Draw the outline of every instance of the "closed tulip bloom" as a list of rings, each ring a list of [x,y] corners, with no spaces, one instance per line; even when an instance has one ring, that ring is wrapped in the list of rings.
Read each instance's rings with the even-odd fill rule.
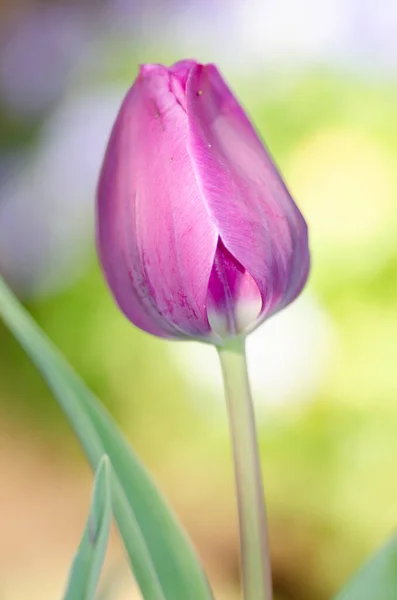
[[[121,107],[109,141],[99,182],[97,200],[97,243],[100,260],[109,286],[120,308],[137,327],[160,337],[195,339],[221,344],[224,339],[248,333],[266,318],[284,307],[298,295],[305,283],[309,269],[307,226],[286,188],[272,160],[251,123],[214,65],[201,65],[191,59],[177,63],[170,68],[155,64],[142,66]]]

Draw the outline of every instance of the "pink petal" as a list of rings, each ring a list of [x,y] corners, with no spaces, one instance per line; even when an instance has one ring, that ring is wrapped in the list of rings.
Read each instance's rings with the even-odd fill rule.
[[[219,240],[208,287],[207,306],[207,311],[212,330],[223,338],[243,333],[255,324],[261,310],[262,302],[261,295],[257,286],[252,277],[230,253],[225,247],[220,238]]]
[[[143,69],[125,99],[113,130],[107,151],[98,190],[98,226],[97,235],[99,255],[109,284],[121,309],[135,325],[153,334],[165,337],[198,336],[207,334],[210,329],[206,312],[206,299],[208,283],[216,248],[218,233],[202,197],[187,149],[188,122],[186,113],[171,90],[174,83],[166,68],[155,65]]]
[[[170,83],[171,89],[177,100],[186,112],[187,109],[186,102],[186,88],[187,80],[191,71],[193,67],[197,65],[197,62],[193,60],[183,60],[174,64],[169,70],[171,75],[170,79]]]
[[[172,79],[177,79],[181,85],[181,86],[185,91],[188,77],[192,68],[198,64],[196,60],[190,59],[186,59],[178,61],[169,68],[169,72],[173,75]]]
[[[214,65],[203,66],[197,65],[191,70],[187,83],[186,93],[187,110],[190,124],[189,147],[196,166],[196,175],[224,245],[240,264],[252,275],[262,295],[262,316],[268,315],[291,301],[299,292],[305,283],[309,267],[307,240],[307,228],[304,220],[289,194],[269,155],[245,114],[224,82]]]

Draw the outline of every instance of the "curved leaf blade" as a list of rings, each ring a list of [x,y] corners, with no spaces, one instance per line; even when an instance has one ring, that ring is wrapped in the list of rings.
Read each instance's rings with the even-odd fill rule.
[[[115,500],[113,507],[116,521],[128,552],[136,579],[146,600],[212,600],[213,596],[204,573],[189,540],[149,475],[107,412],[84,383],[71,368],[0,277],[0,315],[43,375],[74,430],[93,468],[97,468],[101,456],[106,453],[111,461],[115,483]],[[137,540],[140,536],[146,552],[141,555],[135,543],[123,533],[123,519],[127,505],[130,510],[128,518],[130,525],[136,528]],[[157,591],[153,580],[147,577],[150,562],[158,579],[159,587]],[[136,561],[143,561],[145,566],[137,568]]]
[[[379,551],[360,569],[356,575],[337,595],[334,600],[397,600],[397,536],[395,536]]]
[[[106,552],[109,536],[112,510],[111,505],[110,472],[110,465],[109,460],[105,455],[100,462],[95,476],[94,487],[90,511],[85,529],[78,549],[73,562],[66,591],[63,600],[94,600]]]

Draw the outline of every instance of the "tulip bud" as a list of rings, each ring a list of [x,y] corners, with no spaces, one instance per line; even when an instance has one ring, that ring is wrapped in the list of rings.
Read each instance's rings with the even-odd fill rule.
[[[168,338],[199,339],[218,344],[227,338],[248,333],[267,317],[287,305],[299,294],[307,279],[309,268],[307,227],[258,135],[214,65],[202,65],[187,59],[168,68],[161,65],[144,65],[122,104],[109,141],[100,178],[97,197],[97,248],[107,282],[120,308],[136,326],[154,335]]]

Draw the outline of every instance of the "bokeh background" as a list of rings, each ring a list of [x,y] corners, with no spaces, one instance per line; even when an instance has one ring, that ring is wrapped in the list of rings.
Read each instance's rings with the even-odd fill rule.
[[[167,343],[138,332],[119,314],[104,284],[96,260],[93,241],[93,205],[98,172],[109,132],[121,101],[141,62],[166,62],[188,57],[217,62],[265,139],[310,226],[313,268],[308,288],[295,304],[270,320],[249,340],[249,362],[255,397],[268,508],[275,588],[277,600],[326,600],[358,565],[390,535],[397,525],[397,0],[179,0],[123,0],[44,2],[0,0],[0,272],[62,351],[111,411],[179,515],[193,539],[221,600],[239,598],[238,534],[227,423],[216,356],[209,348],[191,343]],[[52,396],[15,341],[0,322],[0,597],[5,600],[60,598],[88,508],[92,478],[84,458]],[[115,599],[138,598],[117,538],[113,535],[104,583]]]

